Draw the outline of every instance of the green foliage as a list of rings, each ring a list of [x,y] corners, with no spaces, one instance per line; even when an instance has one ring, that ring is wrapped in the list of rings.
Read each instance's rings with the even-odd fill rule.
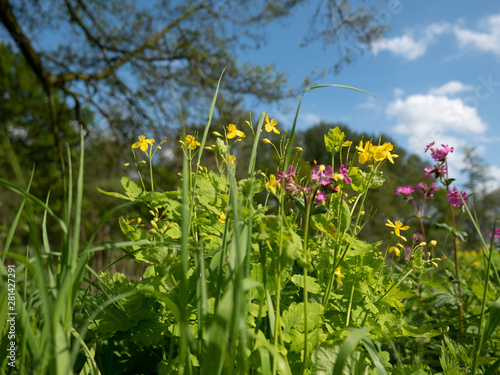
[[[267,140],[265,123],[270,121],[264,112],[255,126],[248,120],[251,135],[244,136],[236,125],[227,126],[218,136],[217,144],[204,149],[211,124],[211,114],[201,139],[183,129],[180,148],[184,156],[179,188],[166,191],[156,190],[153,156],[160,147],[154,140],[131,154],[138,169],[138,179],[122,176],[120,192],[99,191],[105,196],[126,202],[117,208],[143,207],[134,211],[127,210],[116,222],[127,241],[94,245],[95,231],[86,244],[81,238],[83,195],[83,143],[74,198],[72,185],[73,177],[69,175],[65,214],[62,219],[45,203],[17,185],[1,179],[2,184],[20,196],[23,202],[7,236],[3,260],[20,262],[15,272],[24,272],[23,293],[16,291],[23,356],[19,364],[22,371],[39,373],[202,374],[361,374],[494,373],[499,367],[500,284],[497,271],[500,259],[493,237],[488,247],[481,236],[481,251],[457,249],[461,231],[454,223],[439,225],[454,237],[454,258],[435,257],[435,245],[406,239],[408,227],[395,218],[380,222],[376,242],[362,237],[372,215],[366,215],[369,198],[391,181],[391,170],[385,166],[396,158],[386,143],[353,149],[340,127],[327,132],[324,141],[330,152],[327,166],[319,164],[310,169],[301,162],[301,151],[293,148],[293,133],[283,133],[277,145]],[[110,270],[112,263],[97,273],[91,268],[93,254],[115,247],[140,267],[138,280]],[[8,251],[24,210],[29,224],[32,244],[27,257]],[[265,173],[256,170],[257,152],[264,147],[273,147],[277,164]],[[58,225],[62,234],[60,247],[55,248],[46,226],[49,219]],[[0,308],[1,348],[7,348],[7,316],[5,308]],[[240,144],[252,141],[249,163],[240,162]],[[202,152],[213,152],[214,168],[208,169],[203,164]],[[32,207],[43,209],[40,235]],[[0,268],[2,284],[9,278],[4,264]],[[112,211],[101,219],[100,226],[113,215]]]

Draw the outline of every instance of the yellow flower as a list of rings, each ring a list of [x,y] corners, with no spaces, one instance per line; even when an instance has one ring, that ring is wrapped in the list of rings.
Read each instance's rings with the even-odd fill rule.
[[[276,183],[276,178],[274,174],[272,174],[269,177],[269,181],[266,183],[266,187],[268,191],[274,194],[276,194],[276,191],[277,189],[280,185]]]
[[[239,130],[238,131],[236,125],[232,124],[231,124],[227,126],[228,133],[226,134],[226,138],[228,139],[232,139],[236,137],[241,138],[245,138],[246,134]],[[240,140],[239,138],[238,141]]]
[[[224,212],[222,212],[219,217],[219,221],[224,224],[226,221],[226,216]]]
[[[399,248],[395,246],[391,246],[390,248],[389,246],[389,253],[390,253],[394,252],[397,258],[398,257],[400,256],[400,250]]]
[[[359,156],[359,161],[362,165],[363,164],[368,161],[372,161],[372,155],[371,148],[373,147],[369,141],[366,142],[364,148],[363,146],[363,142],[361,139],[359,146],[356,146],[357,151],[360,153]]]
[[[269,120],[269,116],[267,114],[265,121],[266,119],[265,130],[268,132],[273,132],[277,134],[280,134],[279,130],[276,128],[277,122],[275,119]]]
[[[386,158],[393,164],[395,163],[394,162],[393,158],[397,158],[399,156],[395,154],[391,154],[392,149],[393,151],[393,146],[391,143],[387,142],[382,145],[378,146],[374,146],[373,151],[373,157],[375,161],[381,161],[385,159]]]
[[[229,158],[229,160],[231,164],[232,168],[235,168],[235,164],[236,158],[234,155],[230,155]],[[227,163],[227,158],[225,157],[223,157],[223,161]]]
[[[352,145],[352,141],[347,141],[343,143],[342,146],[343,147],[348,147]]]
[[[185,143],[182,144],[185,145],[191,149],[191,150],[195,150],[200,144],[201,143],[197,142],[195,137],[191,135],[188,135],[187,134]]]
[[[396,235],[398,237],[404,240],[404,241],[408,241],[407,240],[405,237],[401,235],[400,231],[405,230],[407,230],[411,227],[407,226],[403,226],[403,224],[399,221],[395,221],[397,222],[393,223],[389,220],[387,220],[387,222],[385,225],[389,227],[394,228],[394,232]]]
[[[139,148],[142,150],[140,151],[146,152],[149,146],[149,144],[152,144],[156,141],[153,139],[146,139],[145,135],[141,135],[140,137],[139,135],[139,141],[133,144],[132,147],[133,148]]]
[[[345,277],[344,276],[341,272],[341,268],[339,267],[335,270],[334,275],[335,275],[341,278]]]

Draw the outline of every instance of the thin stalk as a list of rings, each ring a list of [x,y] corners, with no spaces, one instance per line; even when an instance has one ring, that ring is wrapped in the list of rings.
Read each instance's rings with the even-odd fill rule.
[[[458,312],[460,324],[460,331],[463,335],[464,331],[463,318],[463,307],[461,299],[462,297],[461,284],[459,271],[458,266],[458,240],[455,234],[453,238],[454,252],[455,274],[457,289],[457,295],[459,300],[458,305]],[[453,206],[450,202],[450,209],[451,213],[453,230],[455,231],[456,229],[455,215],[454,214]]]
[[[308,297],[307,280],[308,274],[307,269],[305,266],[303,269],[304,283],[303,287],[304,291],[303,299],[304,303],[304,353],[302,371],[301,373],[304,374],[307,366],[308,354]],[[311,212],[311,208],[315,198],[317,192],[319,188],[319,185],[315,191],[307,205],[306,211],[304,231],[304,241],[303,250],[305,257],[307,257],[308,249],[308,239],[309,227]]]
[[[278,343],[279,338],[281,334],[280,316],[281,282],[281,256],[283,249],[283,233],[284,207],[284,178],[281,183],[280,196],[280,203],[278,215],[278,220],[281,221],[281,225],[279,225],[280,231],[279,230],[278,249],[278,253],[275,259],[276,268],[275,285],[276,292],[275,313],[274,340],[274,347],[278,353],[279,352]],[[277,367],[277,356],[273,356],[273,375],[276,375]]]

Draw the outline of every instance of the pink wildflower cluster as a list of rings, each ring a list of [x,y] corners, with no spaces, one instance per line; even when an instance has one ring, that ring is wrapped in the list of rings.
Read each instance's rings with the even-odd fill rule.
[[[319,203],[325,202],[328,196],[327,193],[335,193],[340,192],[334,184],[339,181],[344,180],[347,184],[351,184],[352,181],[348,174],[348,169],[346,169],[344,164],[342,164],[339,169],[340,173],[334,173],[332,166],[317,165],[312,172],[311,179],[313,183],[313,186],[301,187],[296,178],[296,169],[290,165],[284,174],[281,170],[277,172],[277,177],[276,182],[280,183],[283,179],[284,183],[284,189],[289,192],[291,196],[296,196],[303,193],[310,194],[313,190],[315,193],[315,200]]]
[[[444,147],[440,149],[432,147],[434,146],[435,142],[433,142],[426,146],[425,152],[426,152],[431,149],[431,156],[435,161],[439,162],[443,162],[445,161],[448,154],[453,152],[454,148],[443,144],[440,146]]]
[[[412,195],[415,191],[423,195],[424,199],[428,199],[434,196],[434,191],[439,191],[435,183],[431,183],[431,185],[427,185],[425,182],[421,182],[416,185],[415,189],[412,185],[398,187],[396,190],[395,195],[401,196],[405,199],[409,200],[413,199],[413,195]]]
[[[448,155],[454,151],[454,148],[447,145],[441,144],[442,148],[438,148],[434,147],[435,142],[432,143],[428,144],[424,151],[431,151],[431,157],[438,163],[434,165],[433,169],[426,167],[424,171],[426,177],[432,177],[441,179],[445,185],[448,191],[447,193],[447,197],[451,205],[455,207],[460,207],[467,202],[467,194],[463,191],[458,191],[456,187],[449,191],[449,187],[451,180],[448,180],[448,173],[446,160]],[[433,193],[433,186],[427,193],[431,197]]]
[[[467,194],[463,191],[459,192],[455,186],[454,185],[453,190],[449,191],[448,190],[447,196],[449,201],[452,206],[457,207],[461,207],[465,201],[466,204],[467,200]]]

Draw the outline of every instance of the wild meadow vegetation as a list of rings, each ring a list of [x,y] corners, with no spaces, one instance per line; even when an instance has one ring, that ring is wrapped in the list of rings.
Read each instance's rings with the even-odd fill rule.
[[[5,237],[0,268],[2,279],[0,318],[2,354],[9,353],[11,312],[15,311],[15,368],[7,356],[2,356],[1,368],[4,373],[39,374],[494,374],[500,372],[500,262],[497,221],[490,222],[488,228],[480,228],[468,193],[457,189],[447,167],[454,150],[452,145],[430,144],[426,150],[436,164],[421,171],[422,183],[396,187],[392,200],[403,200],[415,208],[413,217],[384,217],[369,208],[367,198],[386,183],[384,164],[398,164],[398,146],[381,138],[352,142],[338,126],[316,135],[330,154],[326,164],[305,160],[295,138],[300,102],[291,132],[283,131],[269,113],[215,130],[212,124],[216,93],[203,131],[189,134],[184,126],[179,144],[184,156],[177,189],[165,192],[155,181],[155,157],[166,141],[142,135],[131,145],[127,173],[121,180],[122,191],[100,191],[116,201],[116,208],[104,215],[93,234],[81,239],[85,155],[82,135],[77,173],[73,176],[69,149],[64,214],[61,218],[51,209],[50,197],[35,197],[26,189],[0,178],[0,182],[24,199]],[[97,253],[120,248],[122,256],[114,263],[131,262],[138,266],[139,278],[110,270],[112,263],[99,270],[92,263]],[[94,242],[100,227],[117,212],[121,215],[114,228],[123,232],[122,242]],[[8,251],[23,217],[29,228],[29,245],[23,253]],[[425,210],[439,192],[447,195],[446,221],[436,222],[437,213]],[[363,230],[373,221],[385,224],[377,241],[363,240]],[[257,171],[257,161],[261,152],[272,152],[276,164]],[[481,247],[471,247],[463,227],[465,221],[474,227]],[[442,244],[425,231],[431,226],[444,232]],[[248,160],[240,161],[239,147],[246,142],[251,150]],[[57,224],[59,237],[49,236],[48,224]],[[9,274],[15,274],[15,288],[8,289]],[[202,162],[208,156],[214,161],[208,169]]]

